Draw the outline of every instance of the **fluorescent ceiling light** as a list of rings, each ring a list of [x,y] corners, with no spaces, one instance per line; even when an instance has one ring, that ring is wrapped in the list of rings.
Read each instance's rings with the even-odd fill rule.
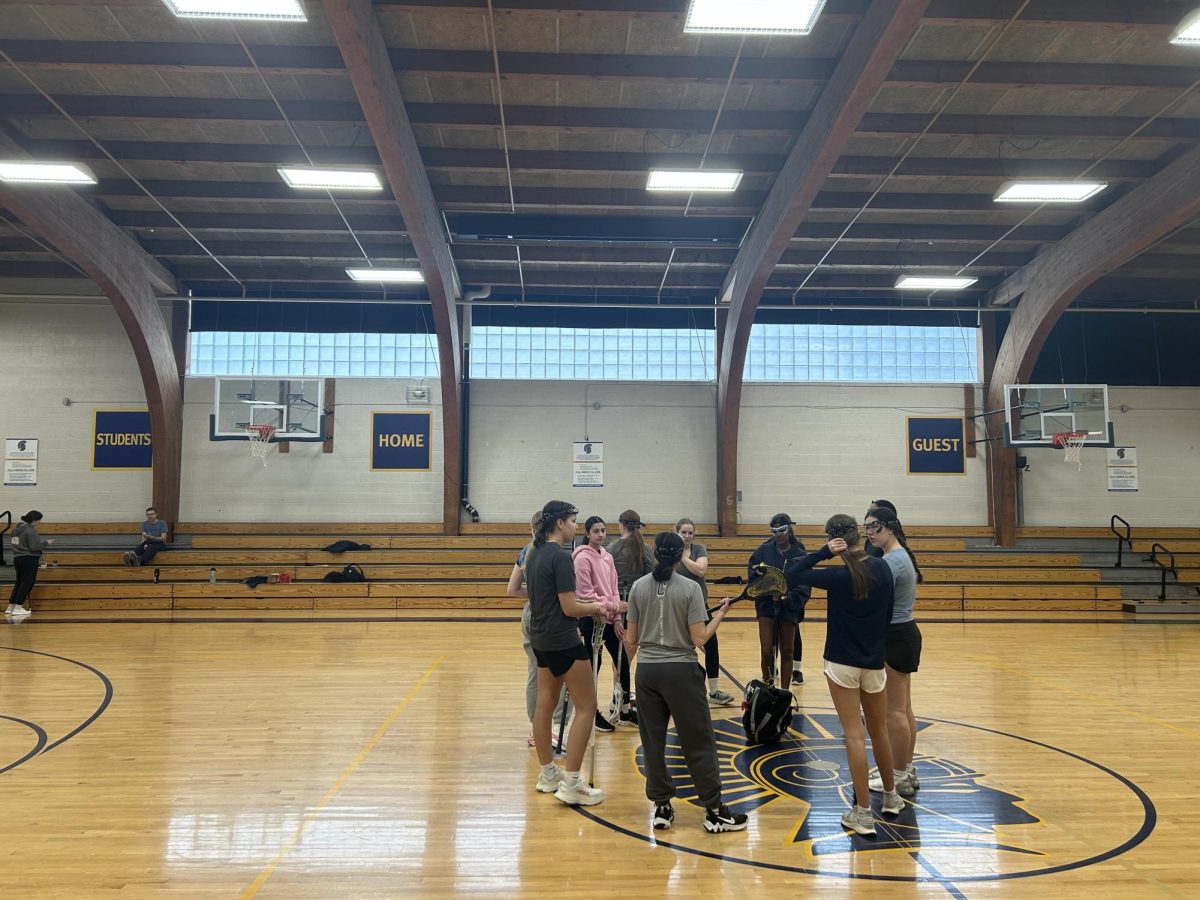
[[[416,269],[361,268],[347,268],[346,273],[355,281],[411,283],[415,284],[424,283],[424,279],[420,270]]]
[[[1200,44],[1200,8],[1187,15],[1173,33],[1169,41],[1174,44],[1189,45]]]
[[[164,0],[166,6],[178,17],[187,17],[229,19],[248,19],[294,21],[306,21],[306,14],[299,0]]]
[[[77,163],[55,162],[42,162],[19,160],[0,161],[0,180],[9,183],[74,184],[96,184],[96,177],[88,167]]]
[[[799,34],[807,34],[811,32],[825,4],[825,0],[691,0],[684,27],[685,33]]]
[[[993,198],[995,202],[1077,203],[1096,195],[1107,187],[1107,183],[1076,181],[1012,181],[1004,183]]]
[[[972,277],[942,276],[926,276],[907,275],[899,277],[895,285],[896,289],[945,290],[961,290],[975,283],[979,279]]]
[[[732,192],[737,188],[742,178],[742,172],[737,170],[676,170],[654,169],[649,172],[646,189],[652,191],[699,192]]]
[[[281,167],[277,171],[289,186],[300,189],[382,190],[382,185],[375,172],[368,170],[353,170],[323,169],[308,167]]]

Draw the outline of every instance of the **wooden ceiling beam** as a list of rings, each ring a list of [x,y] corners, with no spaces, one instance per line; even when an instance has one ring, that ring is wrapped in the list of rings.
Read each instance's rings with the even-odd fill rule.
[[[431,305],[438,341],[442,413],[443,485],[443,531],[450,536],[459,533],[462,474],[462,343],[455,305],[463,293],[440,215],[378,20],[370,0],[322,0],[325,17],[344,62],[398,206],[423,273]]]
[[[1021,286],[1021,295],[996,358],[995,367],[988,389],[987,410],[1005,409],[1005,384],[1027,383],[1048,336],[1066,309],[1093,284],[1200,215],[1200,147],[1196,147],[1074,230],[1064,239],[1035,258],[1007,282]],[[1000,416],[988,416],[988,432],[992,450],[989,454],[990,477],[993,487],[993,513],[997,544],[1014,546],[1016,530],[1016,474],[1013,450],[1003,448]],[[1200,295],[1193,280],[1191,290]]]

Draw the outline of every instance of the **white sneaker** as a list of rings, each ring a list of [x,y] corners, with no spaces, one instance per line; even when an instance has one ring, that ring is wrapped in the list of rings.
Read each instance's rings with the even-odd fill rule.
[[[568,805],[576,805],[589,806],[599,804],[605,800],[605,793],[600,789],[591,787],[580,778],[573,784],[562,782],[554,793],[555,798]]]
[[[881,807],[881,813],[885,815],[896,815],[903,811],[905,806],[905,802],[898,792],[894,791],[890,793],[884,792],[883,801]]]
[[[543,772],[539,776],[536,786],[537,791],[543,793],[551,793],[556,791],[563,779],[564,775],[564,771],[561,767],[555,766],[553,770],[548,774]]]
[[[869,836],[874,836],[876,831],[874,818],[870,810],[860,810],[855,804],[841,816],[841,824],[860,835]]]
[[[895,776],[895,789],[902,797],[910,797],[914,795],[915,791],[915,787],[912,783],[909,773],[907,772],[900,776]],[[884,793],[884,787],[881,775],[877,771],[869,778],[869,791],[876,793]]]
[[[732,706],[735,702],[734,696],[718,688],[709,692],[708,697],[709,705],[723,707]]]
[[[23,606],[18,605],[13,608],[11,615],[18,618],[31,616],[31,610]]]
[[[6,608],[5,615],[12,615],[16,607],[13,604],[9,604]]]

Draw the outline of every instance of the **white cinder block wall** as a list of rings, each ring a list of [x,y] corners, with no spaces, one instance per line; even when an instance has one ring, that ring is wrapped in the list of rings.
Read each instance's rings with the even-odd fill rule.
[[[267,467],[253,457],[246,442],[213,442],[208,439],[209,416],[213,411],[213,378],[187,379],[185,399],[181,520],[186,521],[284,521],[288,522],[369,521],[421,522],[442,520],[442,460],[440,392],[436,381],[429,382],[430,405],[406,405],[406,386],[418,381],[359,378],[338,380],[336,389],[334,453],[324,454],[320,443],[294,443],[286,456],[268,448]],[[431,411],[431,466],[429,471],[370,471],[371,412]]]
[[[93,415],[95,409],[146,409],[145,393],[130,345],[119,319],[107,302],[76,303],[34,299],[0,302],[0,428],[1,438],[35,438],[39,439],[38,484],[27,487],[0,487],[0,510],[11,510],[15,518],[33,508],[42,511],[48,521],[140,521],[145,507],[151,502],[151,471],[92,471],[91,466]],[[64,406],[63,398],[71,398],[71,406]]]
[[[967,475],[907,475],[907,416],[961,416],[964,410],[962,386],[875,386],[752,384],[743,388],[739,452],[740,522],[766,524],[774,513],[787,512],[799,523],[820,524],[839,511],[860,518],[873,498],[893,500],[905,521],[926,524],[986,524],[986,457],[983,443],[976,459],[967,459]]]
[[[707,524],[715,520],[715,386],[677,383],[473,382],[469,494],[485,521],[521,521],[549,498],[562,498],[611,519],[630,505],[648,520],[667,521],[685,515]],[[761,523],[780,510],[813,524],[840,510],[860,516],[870,498],[892,498],[909,522],[985,524],[984,446],[965,476],[907,476],[905,461],[906,415],[959,415],[963,406],[960,386],[753,385],[744,388],[739,458],[742,522]],[[76,303],[32,299],[0,303],[0,436],[40,439],[38,486],[0,489],[0,509],[41,509],[51,521],[131,521],[150,500],[150,471],[92,471],[90,461],[93,410],[146,408],[140,378],[124,330],[106,302]],[[296,444],[286,457],[272,451],[266,469],[252,459],[246,444],[208,441],[213,382],[200,378],[186,384],[182,518],[186,521],[438,521],[441,516],[441,410],[436,381],[430,382],[433,437],[429,472],[369,472],[370,412],[426,408],[405,405],[405,380],[340,379],[337,386],[335,453],[322,454],[319,445]],[[1110,395],[1118,443],[1138,447],[1141,490],[1135,494],[1107,493],[1102,450],[1085,450],[1082,473],[1049,450],[1027,453],[1033,471],[1022,474],[1024,522],[1031,525],[1104,525],[1114,511],[1137,525],[1191,524],[1200,494],[1200,388],[1111,388]],[[586,436],[605,443],[605,487],[571,488],[571,443]]]
[[[550,499],[564,499],[579,506],[581,519],[597,513],[613,524],[623,509],[635,508],[646,522],[671,522],[684,515],[704,524],[715,522],[715,386],[692,384],[472,381],[469,496],[484,521],[523,521]],[[572,443],[586,438],[604,442],[604,487],[572,488]]]
[[[1134,526],[1195,527],[1196,511],[1200,503],[1200,389],[1112,387],[1108,394],[1117,445],[1137,447],[1139,489],[1138,493],[1111,493],[1107,491],[1106,452],[1102,449],[1083,449],[1081,459],[1084,468],[1063,462],[1061,451],[1043,450],[1027,451],[1026,455],[1031,471],[1022,473],[1023,522],[1029,525],[1108,525],[1111,514],[1119,514]]]

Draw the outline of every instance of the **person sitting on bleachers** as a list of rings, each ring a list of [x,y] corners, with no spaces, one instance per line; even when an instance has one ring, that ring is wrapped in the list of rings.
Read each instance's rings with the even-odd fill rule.
[[[145,509],[146,519],[142,524],[141,534],[142,542],[138,547],[133,550],[125,552],[124,561],[127,566],[140,566],[149,564],[158,552],[169,547],[167,540],[169,529],[169,524],[158,518],[157,510],[153,507]]]

